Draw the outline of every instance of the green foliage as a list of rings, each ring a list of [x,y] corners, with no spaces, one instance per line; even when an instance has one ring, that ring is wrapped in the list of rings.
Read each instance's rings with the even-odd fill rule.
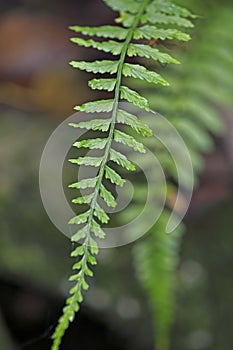
[[[75,68],[79,68],[81,70],[88,71],[86,72],[98,73],[102,74],[107,73],[113,74],[117,72],[118,62],[119,61],[103,60],[101,61],[88,62],[82,61],[71,61],[70,64],[72,66]]]
[[[182,56],[183,65],[181,70],[180,67],[169,68],[168,73],[169,79],[172,83],[171,88],[164,93],[162,90],[152,91],[147,90],[147,96],[152,107],[162,114],[167,116],[169,120],[176,128],[184,140],[190,152],[194,168],[196,175],[202,166],[202,154],[211,151],[213,147],[213,141],[212,134],[221,135],[224,130],[224,126],[221,120],[221,112],[217,106],[227,106],[232,109],[232,99],[231,95],[232,87],[232,77],[230,72],[232,72],[232,56],[230,42],[228,38],[228,30],[222,27],[222,23],[229,23],[228,12],[225,8],[221,11],[217,10],[211,12],[207,10],[205,16],[210,16],[212,20],[207,23],[200,23],[199,28],[199,34],[192,41],[192,45],[184,52],[176,54]],[[156,100],[153,98],[156,92]],[[172,177],[176,176],[174,171]]]
[[[125,180],[121,178],[121,177],[115,170],[111,168],[106,165],[105,168],[105,178],[111,181],[111,183],[115,184],[116,185],[123,186],[125,181]]]
[[[173,58],[169,55],[170,54],[160,52],[159,50],[143,44],[130,44],[132,45],[129,45],[128,53],[127,51],[129,57],[133,57],[136,56],[144,58],[144,57],[150,59],[154,60],[155,62],[157,61],[161,63],[173,63],[177,64],[180,62]],[[167,81],[162,80],[162,85],[169,85]]]
[[[143,136],[148,137],[152,136],[152,130],[142,121],[135,116],[128,112],[120,109],[118,109],[117,120],[117,122],[128,125],[129,126],[139,134]]]
[[[77,124],[75,123],[70,123],[69,125],[75,128],[84,128],[88,130],[92,130],[96,131],[97,130],[105,132],[106,131],[109,129],[111,120],[103,119],[93,119],[93,120],[86,122],[81,122]]]
[[[129,171],[133,171],[136,170],[135,165],[127,159],[127,157],[121,153],[116,151],[113,149],[111,149],[110,152],[110,160],[116,163],[116,164]]]
[[[111,192],[107,190],[104,186],[105,185],[101,185],[100,190],[100,196],[105,202],[109,207],[115,207],[117,204],[114,197]]]
[[[95,179],[84,179],[69,186],[74,189],[92,189],[91,193],[74,199],[72,203],[86,205],[90,208],[70,219],[69,224],[78,225],[77,230],[71,240],[79,244],[70,255],[79,259],[72,268],[76,271],[69,279],[74,282],[57,327],[53,335],[53,343],[52,350],[58,350],[63,336],[83,300],[83,290],[88,290],[88,283],[87,278],[93,275],[92,267],[96,262],[94,255],[98,253],[98,246],[95,238],[104,238],[104,232],[101,224],[106,224],[110,219],[101,205],[100,198],[104,200],[108,206],[114,207],[116,204],[114,196],[103,184],[104,179],[113,184],[122,186],[124,182],[119,172],[122,167],[129,171],[135,170],[135,166],[126,156],[115,149],[115,143],[120,143],[141,153],[145,152],[143,141],[139,142],[127,132],[119,130],[118,124],[128,125],[142,137],[151,136],[151,130],[134,115],[130,114],[118,107],[120,101],[127,101],[134,106],[150,111],[150,106],[147,99],[128,86],[128,81],[132,78],[155,85],[169,86],[168,82],[160,74],[139,64],[133,64],[126,61],[131,57],[147,59],[164,64],[175,64],[180,63],[168,54],[141,42],[141,38],[152,37],[173,40],[171,39],[188,41],[190,36],[174,28],[169,28],[169,25],[192,27],[192,22],[188,19],[194,17],[186,9],[176,6],[170,1],[146,0],[104,0],[113,10],[120,11],[120,17],[115,21],[120,24],[116,26],[84,27],[78,26],[70,27],[73,31],[92,38],[75,37],[70,40],[77,45],[98,50],[118,56],[117,60],[105,60],[93,62],[72,61],[71,65],[76,68],[97,74],[109,74],[110,78],[96,78],[89,81],[90,89],[105,90],[113,94],[110,99],[87,102],[80,106],[76,106],[75,110],[87,113],[94,113],[96,119],[70,124],[72,127],[108,133],[106,138],[99,137],[75,142],[74,146],[78,148],[86,148],[103,150],[102,156],[86,156],[69,159],[71,163],[81,166],[92,166],[98,168],[98,173]],[[103,112],[109,112],[112,116],[108,119],[99,119],[96,115]],[[95,37],[107,39],[102,41],[96,40]],[[166,24],[157,28],[155,24]],[[115,170],[114,163],[118,166]]]
[[[78,111],[89,113],[94,113],[107,112],[111,112],[113,108],[113,100],[111,99],[107,100],[103,100],[92,102],[87,102],[80,106],[75,106],[74,109]],[[89,127],[90,129],[92,125],[92,124],[90,122]],[[85,124],[88,125],[88,123]]]
[[[208,21],[200,21],[197,33],[190,46],[185,51],[177,50],[177,56],[182,58],[182,67],[174,66],[167,69],[167,77],[172,84],[168,90],[151,89],[145,84],[140,86],[149,101],[152,108],[166,116],[176,128],[185,141],[191,157],[195,176],[197,182],[197,176],[203,165],[202,155],[212,150],[213,146],[213,135],[221,135],[225,129],[221,118],[221,107],[233,108],[232,97],[232,44],[232,39],[229,35],[231,28],[230,14],[232,10],[232,5],[227,8],[223,7],[220,11],[219,6],[204,9],[206,5],[195,1],[194,8],[197,13],[203,8],[204,16],[208,17]],[[138,276],[144,287],[152,308],[155,325],[156,349],[169,349],[170,331],[175,308],[176,270],[182,235],[181,228],[177,229],[170,235],[164,235],[168,215],[164,212],[146,238],[135,246],[134,253],[135,266]],[[159,160],[167,177],[168,205],[170,196],[176,197],[176,189],[168,180],[177,181],[177,171],[169,159],[169,154],[156,143],[149,149],[154,149],[154,153]],[[162,131],[158,121],[155,120],[151,122],[157,130]],[[160,43],[155,43],[156,47],[160,47]]]
[[[97,180],[97,176],[96,178],[92,178],[84,179],[76,183],[70,184],[69,187],[70,188],[82,189],[91,188],[95,187]]]
[[[175,307],[176,277],[176,273],[175,273],[179,259],[180,242],[182,237],[183,228],[180,226],[173,231],[171,235],[166,235],[165,232],[169,216],[169,212],[164,212],[161,216],[146,239],[139,244],[136,244],[134,248],[134,260],[138,277],[145,289],[147,293],[148,298],[151,303],[152,309],[152,314],[156,326],[155,329],[156,342],[158,350],[169,349],[169,339],[168,332],[172,325],[174,317]]]
[[[73,145],[74,147],[81,148],[97,149],[101,149],[105,148],[107,141],[107,139],[105,138],[98,138],[94,139],[89,139],[75,142]]]
[[[140,108],[144,109],[147,111],[151,110],[150,109],[149,104],[147,99],[135,91],[131,89],[126,86],[121,86],[120,89],[120,98],[123,100],[125,100]]]
[[[156,39],[165,40],[170,40],[175,39],[183,41],[187,41],[190,40],[190,35],[187,34],[180,31],[176,29],[159,29],[149,25],[145,25],[145,26],[140,27],[135,30],[134,37],[136,39],[148,39],[148,40],[156,38]]]
[[[155,84],[160,83],[165,86],[169,84],[157,73],[153,72],[152,72],[148,70],[144,67],[140,65],[136,64],[133,64],[125,63],[122,71],[124,77],[131,77],[149,82]]]

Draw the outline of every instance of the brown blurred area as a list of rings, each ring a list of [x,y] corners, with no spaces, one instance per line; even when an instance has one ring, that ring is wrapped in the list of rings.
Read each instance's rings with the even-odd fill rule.
[[[1,13],[0,22],[0,103],[6,106],[26,111],[45,113],[47,117],[63,119],[72,113],[72,107],[88,99],[90,93],[87,88],[85,75],[69,67],[68,62],[72,59],[93,58],[90,52],[88,54],[70,42],[69,38],[75,34],[68,30],[70,24],[75,24],[75,20],[79,22],[85,21],[100,23],[108,18],[110,11],[99,1],[77,1],[70,4],[59,3],[57,14],[43,7],[43,1],[36,10],[31,11],[26,7],[11,8],[7,11]]]
[[[52,116],[65,116],[69,112],[72,105],[74,105],[79,98],[77,82],[67,65],[69,58],[78,54],[78,50],[69,43],[69,34],[66,22],[61,19],[57,19],[52,16],[44,15],[31,14],[24,11],[15,10],[5,14],[1,19],[0,24],[0,49],[1,53],[0,60],[0,101],[6,105],[12,107],[27,111],[45,112]]]
[[[225,109],[221,109],[221,114],[225,124],[225,132],[222,138],[216,139],[215,146],[213,152],[204,156],[204,168],[200,175],[199,185],[194,192],[190,208],[190,214],[198,215],[210,207],[212,207],[217,203],[231,196],[233,184],[233,120],[232,111]]]

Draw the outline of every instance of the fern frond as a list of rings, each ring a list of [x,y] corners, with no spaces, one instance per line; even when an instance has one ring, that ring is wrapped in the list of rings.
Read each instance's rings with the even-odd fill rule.
[[[99,61],[90,62],[82,61],[72,61],[71,60],[70,65],[81,70],[84,70],[88,72],[104,74],[106,73],[113,74],[117,72],[117,68],[119,63],[116,59],[116,61],[112,60],[103,60]]]
[[[70,162],[73,164],[89,166],[99,167],[102,162],[102,157],[90,157],[87,156],[83,157],[79,157],[76,159],[69,159],[69,163]]]
[[[114,10],[120,12],[122,11],[123,12],[137,13],[139,10],[141,5],[140,2],[138,2],[134,0],[124,1],[126,0],[104,0],[105,3]]]
[[[138,64],[135,64],[125,63],[123,67],[122,74],[126,77],[130,77],[146,81],[150,83],[156,84],[160,84],[165,86],[169,85],[167,81],[166,80],[162,78],[160,74],[154,72],[147,69],[143,66]]]
[[[148,22],[154,24],[169,24],[176,25],[187,28],[192,28],[193,26],[192,22],[189,20],[185,18],[177,16],[178,15],[168,15],[163,13],[159,13],[155,11],[152,12],[148,11],[147,10],[146,16],[145,14],[142,18],[142,23],[144,23]]]
[[[68,187],[71,188],[79,189],[94,188],[96,184],[97,181],[97,177],[93,178],[90,178],[84,179],[78,182],[70,184]]]
[[[129,147],[133,148],[134,150],[139,152],[141,153],[145,153],[145,149],[142,143],[139,142],[135,140],[135,138],[121,131],[117,130],[115,130],[114,133],[114,141],[121,143],[128,146]]]
[[[74,217],[75,218],[70,219],[69,224],[79,224],[86,223],[88,219],[90,212],[90,210],[87,210],[87,211]]]
[[[97,237],[101,239],[103,239],[105,237],[105,233],[101,228],[99,224],[94,220],[92,222],[91,228],[91,232]]]
[[[114,197],[110,191],[108,191],[104,185],[101,185],[100,188],[100,196],[105,202],[109,207],[115,207],[117,204]]]
[[[170,63],[179,64],[179,61],[178,61],[170,56],[169,54],[160,52],[159,50],[154,48],[147,45],[141,44],[130,44],[128,49],[127,54],[130,57],[136,56],[139,57],[143,57],[154,60],[154,61],[158,61],[165,64],[166,63]]]
[[[113,169],[112,169],[106,165],[105,166],[105,178],[109,180],[110,180],[110,182],[114,184],[119,186],[123,186],[125,182],[125,180],[121,178],[121,176]]]
[[[92,36],[107,38],[112,38],[122,40],[126,38],[127,34],[127,29],[117,26],[113,26],[108,25],[110,26],[89,27],[75,26],[71,26],[68,28],[76,32],[81,33],[85,35]]]
[[[168,211],[163,213],[153,229],[145,240],[139,243],[134,248],[134,252],[135,266],[137,266],[137,274],[139,279],[146,290],[153,313],[152,314],[156,327],[155,329],[156,349],[160,350],[169,349],[170,329],[173,322],[175,310],[175,306],[176,276],[175,272],[177,268],[178,259],[180,246],[183,230],[181,226],[174,231],[171,235],[165,235],[165,231],[169,215]]]
[[[213,142],[211,138],[206,135],[206,131],[204,130],[195,123],[190,120],[180,119],[175,118],[177,119],[173,119],[173,124],[182,135],[182,136],[186,142],[190,145],[190,148],[196,149],[200,152],[207,152],[211,151],[213,144]],[[189,131],[192,130],[192,132]]]
[[[89,113],[93,113],[108,112],[112,111],[113,105],[113,100],[111,99],[107,100],[99,100],[97,101],[84,103],[83,105],[79,106],[75,106],[74,109],[78,111]]]
[[[139,119],[134,115],[124,110],[120,109],[118,109],[117,120],[117,122],[128,125],[140,135],[141,135],[145,137],[149,137],[153,135],[152,131],[143,121]]]
[[[88,85],[91,89],[96,90],[104,90],[109,91],[109,92],[114,90],[116,83],[116,79],[112,79],[108,78],[109,79],[93,79],[88,82]]]
[[[73,146],[79,148],[99,149],[104,149],[106,145],[107,141],[107,139],[105,138],[98,138],[94,139],[90,139],[79,141],[74,143]]]
[[[108,223],[109,219],[110,219],[109,217],[101,207],[97,204],[96,204],[94,212],[94,216],[96,216],[100,222],[104,224],[107,223]]]
[[[223,130],[223,124],[216,109],[212,104],[208,104],[204,101],[199,99],[196,99],[193,95],[193,98],[189,100],[187,104],[185,102],[185,108],[187,112],[192,118],[196,122],[206,129],[208,129],[215,134],[221,133]]]
[[[120,98],[123,100],[125,100],[137,107],[144,109],[147,111],[151,110],[150,109],[149,103],[147,99],[139,94],[139,93],[131,89],[126,86],[121,86],[120,89]]]
[[[72,200],[72,203],[77,204],[89,204],[93,198],[93,192],[92,194],[79,197],[76,198]]]
[[[170,40],[177,39],[175,40],[188,41],[190,40],[190,35],[180,31],[176,29],[163,29],[157,28],[151,25],[145,25],[136,29],[134,35],[134,39],[146,39],[150,40],[151,39]]]
[[[196,18],[196,15],[192,14],[189,10],[183,7],[177,5],[168,0],[158,0],[160,1],[153,2],[148,6],[146,12],[149,13],[155,13],[153,14],[159,13],[163,13],[168,15],[172,15],[180,17],[188,18]]]
[[[81,38],[71,38],[71,41],[79,46],[82,46],[87,48],[90,47],[96,49],[100,51],[104,51],[104,52],[113,54],[114,55],[120,55],[121,51],[122,51],[123,43],[120,43],[112,40],[104,42],[98,42],[91,39],[90,40],[86,40]]]
[[[110,149],[110,160],[116,163],[116,164],[129,171],[135,171],[136,169],[133,163],[128,160],[126,156],[119,152],[114,150],[115,149]]]
[[[77,61],[70,61],[73,67],[96,74],[109,74],[111,77],[96,78],[89,81],[89,88],[96,90],[104,90],[112,92],[113,98],[88,102],[74,108],[75,110],[86,113],[95,114],[108,112],[111,116],[107,119],[94,119],[69,124],[73,127],[108,133],[105,138],[95,137],[76,141],[73,145],[77,148],[87,148],[91,150],[100,149],[104,151],[102,157],[87,156],[70,159],[70,162],[79,166],[92,166],[98,168],[98,172],[95,178],[83,179],[68,186],[73,189],[89,189],[90,194],[74,198],[73,203],[88,206],[87,210],[71,219],[69,223],[78,227],[71,240],[80,244],[70,255],[79,259],[73,266],[75,272],[70,279],[74,284],[70,291],[70,296],[67,300],[63,312],[53,336],[54,340],[52,350],[58,350],[60,343],[65,331],[77,312],[82,301],[82,291],[88,289],[87,277],[91,277],[93,273],[89,265],[96,265],[96,260],[94,256],[99,252],[96,238],[104,238],[105,234],[102,228],[110,219],[101,205],[103,201],[110,207],[115,207],[116,203],[113,193],[103,185],[106,180],[115,185],[122,187],[125,181],[120,174],[122,168],[131,171],[135,171],[135,165],[126,156],[115,149],[116,144],[120,143],[142,153],[146,152],[142,142],[138,141],[128,133],[119,130],[118,124],[127,125],[141,136],[151,136],[152,132],[148,126],[137,118],[137,116],[119,108],[119,101],[127,101],[132,105],[150,111],[149,100],[127,86],[127,78],[133,78],[145,82],[165,86],[170,84],[159,74],[139,64],[133,64],[128,62],[129,57],[144,58],[160,62],[164,64],[178,64],[178,61],[166,53],[141,43],[140,38],[149,38],[153,35],[164,40],[190,40],[188,35],[168,26],[170,24],[191,27],[191,14],[183,9],[176,6],[170,1],[146,0],[104,0],[112,9],[121,12],[121,17],[115,21],[121,25],[110,26],[90,27],[73,26],[69,28],[75,32],[92,38],[75,37],[70,40],[74,43],[83,47],[99,50],[118,57],[113,60],[102,60],[93,62]],[[149,6],[154,12],[157,5],[156,15],[152,19],[148,10]],[[166,23],[165,28],[157,28],[152,23]],[[99,37],[105,39],[100,41]]]
[[[105,132],[108,131],[109,127],[110,127],[111,119],[93,119],[93,120],[86,122],[74,123],[70,123],[69,125],[75,128],[79,128],[84,129],[82,128],[89,130],[97,131],[97,130]],[[92,113],[94,113],[93,111]]]
[[[186,52],[181,51],[182,63],[182,71],[176,66],[172,66],[167,72],[168,81],[174,82],[166,92],[153,90],[145,84],[146,94],[152,108],[166,116],[175,127],[183,138],[189,150],[193,166],[196,182],[198,174],[203,167],[203,154],[212,150],[214,144],[212,135],[222,135],[224,127],[221,117],[221,110],[215,105],[233,108],[232,97],[232,39],[229,35],[230,28],[226,29],[229,22],[232,5],[219,11],[219,7],[208,11],[209,20],[201,24],[198,34]],[[144,287],[152,307],[154,322],[156,349],[169,349],[170,330],[172,325],[172,320],[174,316],[176,289],[176,267],[179,256],[179,249],[181,242],[182,232],[178,229],[170,235],[164,235],[168,214],[163,212],[162,216],[151,230],[149,236],[144,241],[137,244],[134,251],[135,265],[139,279]],[[160,149],[155,143],[150,148],[159,160],[166,175],[169,187],[171,187],[170,179],[177,181],[174,166],[165,152]],[[152,121],[160,133],[164,131],[156,121]],[[174,185],[171,193],[176,196],[176,190]],[[195,2],[195,6],[200,6],[201,2]],[[224,29],[222,23],[227,23]],[[151,18],[154,12],[151,11]],[[156,92],[156,100],[154,97]]]

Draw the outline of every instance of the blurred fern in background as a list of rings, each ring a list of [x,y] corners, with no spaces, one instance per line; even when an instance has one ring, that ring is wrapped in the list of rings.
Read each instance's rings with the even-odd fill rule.
[[[203,168],[203,155],[213,150],[214,144],[213,136],[221,136],[224,132],[223,112],[221,108],[225,107],[232,110],[233,105],[232,98],[233,47],[231,14],[233,9],[231,4],[212,2],[210,6],[200,1],[194,2],[189,4],[194,12],[201,15],[194,33],[192,42],[185,48],[176,47],[176,56],[182,62],[182,66],[169,67],[166,77],[171,83],[170,89],[164,90],[149,89],[144,85],[144,94],[147,88],[147,96],[153,109],[164,115],[176,128],[184,140],[189,150],[197,183],[199,173]],[[144,287],[152,308],[155,326],[155,342],[157,350],[165,350],[169,349],[171,330],[175,315],[175,305],[177,286],[177,279],[176,275],[177,267],[184,228],[178,228],[170,235],[165,235],[165,230],[168,214],[164,212],[145,240],[135,245],[134,251],[135,267],[139,279]],[[177,181],[177,175],[175,167],[168,163],[169,156],[164,158],[162,154],[168,152],[155,147],[155,154],[160,160],[168,180],[167,189],[167,203],[168,207],[173,204],[176,197],[176,188],[173,184]],[[165,46],[170,51],[170,47],[156,37],[155,47]]]

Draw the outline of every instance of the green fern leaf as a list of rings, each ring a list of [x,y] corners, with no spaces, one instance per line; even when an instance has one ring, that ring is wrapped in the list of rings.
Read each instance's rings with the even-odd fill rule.
[[[100,190],[100,197],[104,198],[103,199],[109,207],[115,207],[117,204],[114,197],[111,192],[106,189],[104,185],[101,185]]]
[[[89,246],[91,254],[96,255],[98,254],[99,250],[97,243],[90,235],[89,242]],[[94,221],[95,220],[92,220],[92,224]]]
[[[87,266],[85,266],[84,271],[85,275],[91,277],[93,277],[94,274],[93,273]]]
[[[88,219],[90,212],[90,210],[89,210],[85,212],[76,216],[69,221],[69,224],[79,224],[86,223]]]
[[[97,138],[93,139],[89,139],[76,142],[73,145],[74,147],[81,148],[100,149],[104,149],[106,145],[107,141],[107,139],[105,138]]]
[[[95,178],[91,178],[83,179],[78,182],[70,184],[68,187],[70,188],[81,189],[92,188],[96,186],[97,178],[96,176]]]
[[[75,128],[84,128],[88,130],[101,131],[105,132],[108,131],[111,121],[111,119],[95,119],[85,122],[81,122],[77,124],[75,123],[70,123],[69,125]],[[93,111],[92,113],[94,113]]]
[[[82,259],[73,265],[72,269],[75,270],[80,270],[78,269],[82,268],[83,264],[84,263],[83,258]],[[73,287],[76,288],[77,288],[77,286]],[[73,290],[74,292],[74,289]]]
[[[173,15],[179,17],[183,17],[188,18],[186,17],[192,18],[196,18],[197,16],[192,14],[190,11],[185,8],[176,5],[169,0],[160,0],[162,1],[151,2],[146,11],[148,13],[153,13],[155,14],[159,12],[170,15]]]
[[[70,162],[73,164],[89,166],[93,166],[96,167],[100,166],[100,165],[102,161],[102,157],[80,157],[76,159],[69,159],[69,163]]]
[[[139,152],[141,153],[145,153],[145,149],[142,143],[139,142],[134,139],[135,138],[123,132],[116,129],[115,128],[114,135],[114,141],[121,143],[128,146],[129,147],[133,148],[134,150]]]
[[[94,212],[94,214],[98,219],[98,220],[104,224],[104,223],[108,223],[109,219],[110,219],[109,217],[101,207],[97,204],[96,204]]]
[[[121,123],[125,124],[129,126],[133,129],[139,134],[143,136],[148,137],[152,136],[152,130],[142,121],[135,116],[123,110],[119,109],[118,112],[117,116],[117,120],[120,124]]]
[[[122,72],[125,77],[131,77],[146,81],[150,83],[157,84],[161,84],[165,86],[169,85],[167,81],[161,77],[161,75],[152,71],[148,70],[143,66],[142,65],[125,63],[123,67],[123,68]]]
[[[110,160],[111,160],[127,170],[131,171],[135,171],[136,169],[133,163],[132,163],[128,160],[126,156],[125,156],[119,152],[116,151],[112,149],[110,151]]]
[[[94,36],[108,38],[112,38],[122,40],[126,38],[127,34],[127,30],[121,27],[117,26],[110,26],[105,25],[107,26],[92,27],[72,26],[69,27],[69,29],[73,30],[73,31],[82,33],[82,34],[90,36]]]
[[[141,21],[142,23],[146,23],[149,22],[153,24],[167,24],[165,25],[171,24],[176,25],[182,27],[189,28],[193,28],[193,25],[191,21],[185,18],[180,17],[175,15],[168,15],[161,13],[147,12],[147,14],[143,15]]]
[[[147,111],[151,110],[150,109],[148,100],[135,91],[131,89],[126,86],[121,86],[120,89],[120,95],[121,99],[128,101],[130,103],[131,103],[137,107],[144,109]]]
[[[105,178],[110,180],[112,184],[118,185],[122,187],[124,185],[125,181],[125,180],[121,178],[121,177],[117,172],[106,165],[105,166]]]
[[[88,82],[88,85],[91,89],[96,90],[104,90],[109,91],[109,92],[114,90],[116,83],[116,79],[112,79],[108,78],[109,79],[93,79]]]
[[[150,25],[143,25],[145,26],[140,27],[135,30],[134,37],[136,40],[141,39],[147,39],[149,40],[153,38],[163,40],[170,40],[174,39],[184,41],[188,41],[192,38],[187,34],[180,31],[176,29],[160,29]]]
[[[81,70],[84,70],[88,72],[104,74],[107,73],[113,74],[117,72],[117,68],[119,63],[118,61],[108,60],[102,60],[100,61],[89,62],[83,61],[72,61],[71,60],[70,65]]]
[[[109,112],[112,110],[113,106],[113,100],[109,99],[111,100],[101,100],[92,102],[88,102],[80,106],[75,106],[74,109],[78,111],[89,113]]]
[[[81,229],[79,229],[76,233],[72,235],[71,240],[73,242],[79,242],[80,240],[85,238],[88,231],[88,225],[86,225]],[[83,246],[79,246],[74,250],[73,251],[72,250],[71,257],[76,257],[80,255],[83,255],[84,251],[85,248]],[[82,252],[82,254],[79,253]]]
[[[128,11],[132,13],[136,13],[139,9],[141,5],[140,2],[138,2],[134,0],[126,0],[128,1],[122,0],[104,0],[104,2],[114,10],[119,11],[123,11],[121,12],[127,11],[128,13]]]
[[[89,204],[91,201],[93,197],[94,193],[91,194],[79,197],[76,198],[72,200],[72,203],[77,204]]]
[[[87,260],[91,265],[96,265],[97,263],[97,262],[96,258],[90,255],[88,255]]]
[[[94,220],[92,220],[91,228],[91,232],[98,238],[103,239],[105,237],[105,233],[101,228],[99,224]]]
[[[116,23],[120,23],[121,24],[125,27],[127,28],[131,27],[134,21],[134,15],[126,12],[120,12],[120,17],[119,17],[116,19],[115,20]]]
[[[153,61],[158,61],[162,63],[170,63],[179,64],[179,61],[176,60],[166,53],[163,53],[158,50],[147,45],[141,44],[130,44],[128,49],[127,54],[130,57],[134,56],[145,57],[151,59],[155,60]]]
[[[111,53],[114,55],[120,55],[120,54],[122,50],[123,44],[113,40],[102,42],[97,42],[93,40],[85,40],[81,38],[71,38],[70,40],[80,46],[87,47],[91,47],[98,50],[103,51],[107,53]]]

